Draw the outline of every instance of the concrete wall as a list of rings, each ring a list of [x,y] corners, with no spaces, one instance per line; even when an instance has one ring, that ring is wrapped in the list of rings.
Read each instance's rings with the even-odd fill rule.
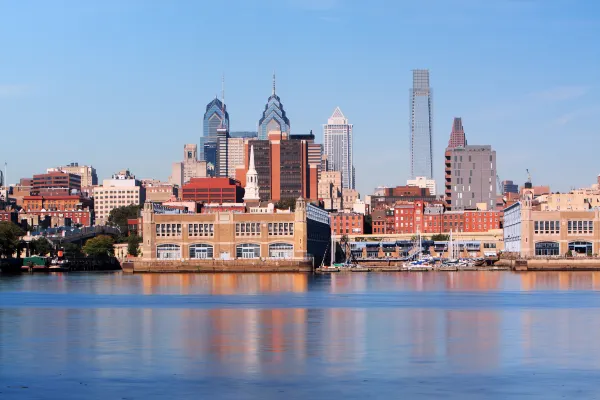
[[[122,263],[123,271],[131,273],[138,272],[246,272],[311,272],[313,269],[312,261],[272,260],[261,261],[259,260],[199,260],[174,261],[160,261],[138,260],[130,260]]]

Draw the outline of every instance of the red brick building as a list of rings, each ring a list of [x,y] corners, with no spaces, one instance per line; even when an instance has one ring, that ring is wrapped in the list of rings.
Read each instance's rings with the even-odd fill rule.
[[[67,195],[71,194],[73,190],[80,191],[81,189],[81,178],[79,175],[56,171],[55,171],[44,174],[33,175],[31,193],[37,195],[47,196],[60,195]]]
[[[378,208],[373,210],[371,214],[372,220],[372,234],[391,234],[396,233],[395,228],[394,210],[386,208]]]
[[[503,213],[500,211],[464,211],[464,232],[485,232],[494,229],[500,229],[502,220]]]
[[[183,201],[193,201],[201,203],[243,203],[244,190],[241,186],[239,181],[234,180],[230,178],[223,178],[209,177],[207,178],[193,178],[187,183],[183,185],[181,192]]]
[[[0,210],[0,221],[6,221],[16,223],[18,223],[18,214],[16,211],[12,210]]]
[[[46,216],[50,216],[53,220],[60,221],[64,219],[70,219],[73,224],[80,224],[84,226],[92,226],[92,216],[93,204],[91,199],[83,198],[79,196],[62,195],[62,196],[57,195],[55,196],[25,196],[23,199],[23,204],[21,213],[31,215],[39,215],[42,219]]]
[[[332,235],[359,234],[364,234],[364,215],[357,213],[343,213],[334,213],[330,214],[330,219],[331,225]]]

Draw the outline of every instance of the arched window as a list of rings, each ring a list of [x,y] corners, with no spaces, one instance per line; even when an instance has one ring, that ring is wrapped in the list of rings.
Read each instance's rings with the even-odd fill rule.
[[[236,246],[236,258],[245,258],[243,259],[260,258],[260,245],[247,243],[248,244],[241,244]]]
[[[580,241],[576,241],[574,242],[570,242],[568,246],[572,253],[583,254],[587,254],[591,255],[593,252],[593,244],[590,242]]]
[[[181,259],[181,249],[179,245],[167,244],[162,244],[157,246],[157,259]]]
[[[539,242],[535,244],[535,255],[538,256],[555,256],[559,255],[559,243],[555,242]]]
[[[269,258],[282,258],[284,259],[293,258],[293,245],[286,243],[274,243],[269,245]]]
[[[213,246],[208,244],[193,244],[189,246],[189,259],[213,259]]]

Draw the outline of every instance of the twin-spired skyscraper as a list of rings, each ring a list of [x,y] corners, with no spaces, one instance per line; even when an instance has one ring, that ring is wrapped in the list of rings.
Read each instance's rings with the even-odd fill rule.
[[[413,86],[410,90],[410,123],[411,137],[410,148],[411,170],[411,178],[422,177],[429,179],[433,179],[433,170],[432,161],[433,157],[432,142],[432,125],[433,121],[432,110],[432,91],[430,87],[428,70],[413,70]]]
[[[333,171],[340,171],[342,176],[342,187],[348,189],[355,189],[355,171],[353,163],[353,125],[348,123],[348,119],[344,115],[338,106],[329,119],[327,124],[323,124],[324,140],[324,153],[327,157],[327,169]]]

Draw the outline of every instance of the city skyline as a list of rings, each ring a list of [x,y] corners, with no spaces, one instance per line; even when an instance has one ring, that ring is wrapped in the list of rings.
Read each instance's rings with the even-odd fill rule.
[[[443,172],[443,152],[447,144],[448,128],[456,115],[468,119],[469,139],[474,143],[490,143],[499,154],[498,175],[522,185],[530,169],[533,181],[563,191],[584,185],[597,173],[592,146],[583,146],[576,152],[566,152],[560,170],[556,170],[556,142],[566,134],[578,144],[596,137],[600,79],[594,70],[600,58],[591,38],[598,36],[597,4],[567,4],[558,0],[519,2],[501,0],[493,3],[467,2],[452,5],[434,1],[428,10],[409,3],[375,1],[368,9],[347,1],[334,1],[330,7],[312,8],[293,2],[233,3],[229,14],[232,30],[211,53],[202,53],[201,38],[209,37],[219,26],[222,5],[208,4],[201,9],[191,1],[150,6],[139,2],[107,2],[76,5],[65,10],[41,2],[30,8],[27,1],[7,5],[0,19],[0,39],[8,61],[0,66],[0,131],[5,132],[0,162],[8,161],[8,180],[12,183],[52,166],[75,161],[96,167],[101,179],[126,166],[139,175],[167,180],[171,163],[178,159],[183,143],[196,143],[202,132],[202,112],[205,104],[219,92],[222,73],[228,80],[227,110],[234,115],[230,130],[255,130],[271,85],[271,70],[278,70],[277,90],[293,120],[292,133],[317,132],[316,142],[322,142],[319,126],[331,108],[338,104],[362,132],[355,140],[355,160],[358,190],[364,195],[378,186],[402,184],[409,176],[406,114],[412,69],[429,68],[434,79],[435,101],[433,173],[439,179]],[[267,24],[284,14],[289,25],[277,36],[250,28]],[[427,34],[398,45],[393,38],[403,37],[424,23],[432,25]],[[332,48],[347,55],[347,63],[319,62],[332,55]],[[283,51],[281,57],[259,57],[269,39],[269,47]],[[100,35],[95,27],[99,20],[113,28]],[[23,137],[35,143],[23,158]],[[443,46],[438,42],[441,34],[454,46]],[[561,53],[561,63],[552,62],[551,54]],[[24,18],[32,22],[27,25],[17,23]]]

